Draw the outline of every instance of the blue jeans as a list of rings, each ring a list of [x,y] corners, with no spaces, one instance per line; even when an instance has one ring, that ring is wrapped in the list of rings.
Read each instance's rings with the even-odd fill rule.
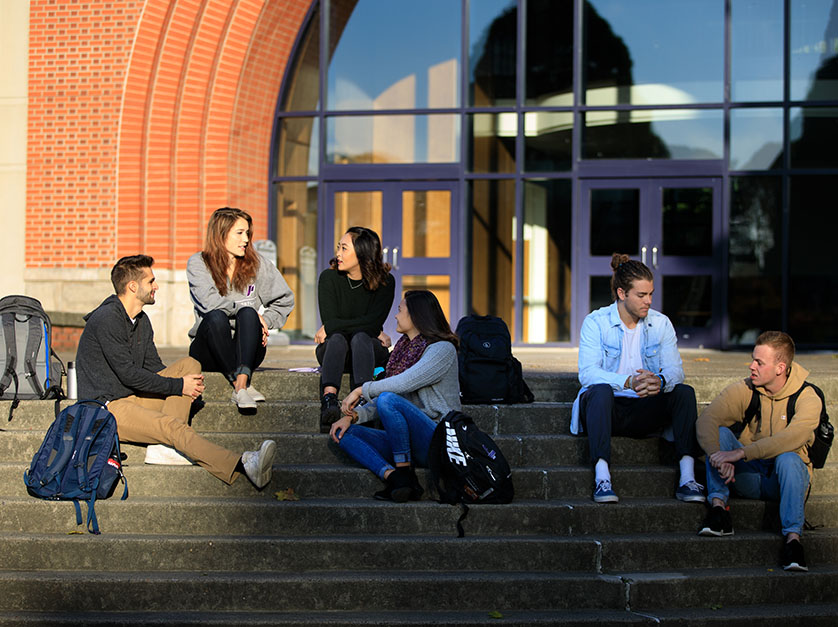
[[[395,464],[414,461],[417,466],[427,466],[428,451],[436,423],[414,405],[399,395],[389,392],[384,392],[375,399],[377,412],[385,430],[374,429],[359,425],[351,425],[339,440],[341,449],[345,451],[354,459],[383,479],[386,471],[394,468]]]
[[[801,534],[805,518],[804,514],[805,496],[809,482],[809,473],[806,465],[795,452],[787,452],[779,455],[773,460],[765,460],[739,461],[734,464],[736,481],[732,483],[735,494],[744,498],[777,501],[780,505],[780,515],[783,536],[789,533]],[[717,498],[727,503],[730,492],[728,488],[731,484],[725,485],[717,470],[711,466],[708,455],[707,464],[708,501]],[[728,427],[719,427],[720,450],[729,451],[744,447]]]

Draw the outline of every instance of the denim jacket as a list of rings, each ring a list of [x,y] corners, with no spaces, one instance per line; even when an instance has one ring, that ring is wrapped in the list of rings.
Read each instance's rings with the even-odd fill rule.
[[[587,315],[582,325],[580,336],[578,362],[579,379],[582,386],[573,405],[571,424],[571,433],[576,434],[580,433],[579,414],[579,397],[591,386],[603,383],[609,384],[615,391],[622,389],[627,375],[616,373],[620,363],[623,333],[616,301],[609,306],[601,308]],[[667,316],[650,308],[646,317],[638,322],[642,330],[640,350],[643,368],[663,376],[666,382],[663,392],[671,392],[675,385],[684,382],[684,373],[673,326]]]

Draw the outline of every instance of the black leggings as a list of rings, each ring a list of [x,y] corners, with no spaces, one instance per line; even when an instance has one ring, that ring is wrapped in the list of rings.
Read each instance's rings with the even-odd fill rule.
[[[239,374],[246,374],[249,382],[253,372],[263,361],[266,353],[266,347],[262,345],[262,325],[256,310],[248,306],[239,310],[235,317],[235,332],[231,329],[229,319],[225,313],[219,310],[213,310],[204,316],[197,330],[196,335],[190,346],[189,355],[200,362],[203,371],[220,372],[233,384]]]
[[[315,351],[316,357],[321,366],[320,389],[322,394],[324,388],[331,386],[339,391],[343,372],[349,372],[351,387],[353,389],[372,379],[374,367],[386,365],[389,355],[388,349],[382,345],[378,338],[373,338],[363,332],[358,332],[351,336],[349,341],[345,335],[338,333],[334,333],[328,336],[325,341],[317,346]]]

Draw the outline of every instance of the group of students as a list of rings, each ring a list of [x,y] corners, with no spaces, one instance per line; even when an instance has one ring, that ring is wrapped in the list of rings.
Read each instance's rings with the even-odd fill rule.
[[[612,304],[589,313],[582,325],[579,344],[579,393],[573,406],[571,433],[587,436],[595,479],[592,499],[599,504],[619,502],[610,475],[612,434],[642,439],[671,429],[678,457],[679,480],[674,494],[680,501],[712,504],[699,535],[722,536],[734,533],[727,504],[731,486],[739,496],[779,501],[784,540],[781,561],[786,570],[807,570],[800,538],[804,522],[804,503],[813,468],[806,453],[820,416],[821,401],[809,387],[799,394],[793,423],[785,415],[789,397],[799,391],[809,373],[794,361],[794,343],[787,334],[771,330],[758,337],[748,379],[732,384],[698,416],[694,389],[686,384],[674,328],[667,316],[651,308],[655,277],[644,264],[616,252],[612,258]],[[294,297],[279,271],[252,249],[252,217],[240,209],[221,208],[210,217],[204,250],[188,259],[187,275],[196,318],[188,357],[164,368],[153,342],[153,330],[142,307],[154,303],[157,288],[150,256],[137,255],[120,259],[110,273],[115,293],[87,316],[77,355],[79,397],[107,402],[123,440],[149,444],[146,463],[198,464],[229,485],[244,473],[258,489],[270,482],[276,442],[266,439],[258,449],[238,455],[199,436],[188,424],[191,406],[204,390],[203,371],[222,372],[232,387],[231,401],[241,409],[252,409],[266,397],[253,386],[253,373],[265,357],[269,329],[281,327],[294,307]],[[320,273],[318,290],[321,325],[315,335],[315,354],[320,366],[320,430],[385,483],[375,498],[400,502],[419,499],[423,492],[414,467],[425,466],[436,422],[448,412],[461,409],[456,338],[434,294],[424,290],[406,291],[395,316],[400,337],[393,348],[382,328],[394,301],[395,280],[383,259],[380,239],[373,230],[353,226],[341,238],[329,268]],[[734,434],[733,425],[741,424],[753,394],[758,394],[762,416]],[[695,477],[695,457],[706,455],[707,492]],[[351,390],[342,401],[338,400],[343,373],[350,373]],[[377,419],[382,429],[366,426]]]
[[[196,463],[229,485],[243,473],[259,489],[270,483],[276,442],[265,439],[258,448],[238,455],[203,438],[188,424],[192,405],[205,389],[202,371],[221,372],[232,386],[231,401],[241,410],[253,410],[267,398],[253,385],[253,374],[264,359],[270,329],[281,328],[294,307],[294,296],[277,268],[252,248],[252,217],[241,209],[223,208],[214,211],[208,224],[204,250],[189,257],[187,275],[195,316],[188,356],[165,368],[154,344],[152,326],[143,308],[154,303],[158,287],[152,268],[154,259],[143,254],[121,258],[110,272],[115,293],[88,315],[76,354],[79,397],[104,402],[115,417],[121,440],[148,444],[145,463],[172,465]],[[460,407],[457,362],[457,340],[434,294],[424,290],[408,290],[398,306],[397,329],[402,335],[391,352],[383,326],[394,301],[395,281],[388,264],[383,263],[379,236],[365,227],[351,227],[339,242],[335,257],[319,278],[319,304],[323,325],[315,335],[316,356],[321,365],[321,428],[345,451],[384,480],[385,488],[375,497],[399,502],[419,498],[423,491],[414,470],[414,460],[424,466],[436,419]],[[353,390],[339,404],[337,396],[344,371],[349,371]],[[360,425],[379,418],[384,430]],[[383,377],[373,380],[375,367],[383,367]]]

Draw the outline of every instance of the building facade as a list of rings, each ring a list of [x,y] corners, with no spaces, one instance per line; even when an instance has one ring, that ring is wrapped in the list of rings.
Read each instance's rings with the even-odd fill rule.
[[[424,286],[436,292],[452,320],[468,312],[501,315],[518,343],[576,345],[583,315],[610,300],[608,260],[615,250],[645,261],[656,274],[655,306],[671,316],[683,346],[730,347],[750,344],[761,329],[784,328],[804,347],[838,346],[838,279],[830,252],[835,206],[830,189],[838,170],[833,144],[838,135],[838,1],[829,0],[428,0],[422,3],[382,0],[119,1],[66,3],[34,0],[28,3],[25,204],[14,215],[25,216],[25,247],[21,288],[57,312],[86,312],[108,293],[107,272],[116,257],[141,251],[154,255],[164,288],[154,313],[164,343],[183,344],[191,321],[183,267],[189,255],[200,248],[207,216],[219,205],[241,206],[254,214],[258,238],[276,242],[278,264],[297,295],[297,309],[285,329],[302,342],[317,330],[316,279],[345,227],[361,223],[379,231],[400,290]]]

